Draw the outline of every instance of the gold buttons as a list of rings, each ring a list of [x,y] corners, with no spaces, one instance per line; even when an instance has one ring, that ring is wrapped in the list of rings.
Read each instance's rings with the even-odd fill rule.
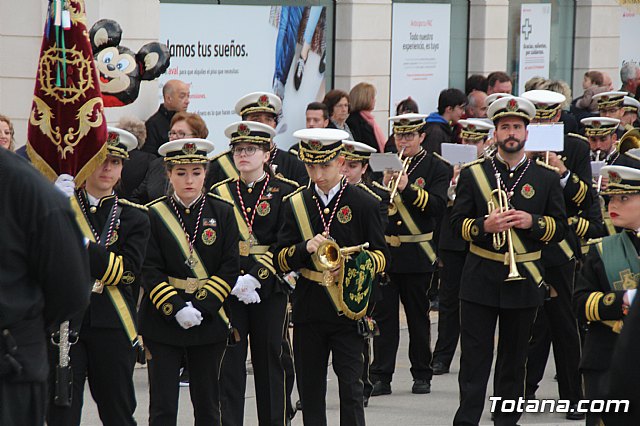
[[[188,208],[186,208],[185,211],[186,214],[190,214],[190,209]]]
[[[323,212],[325,215],[330,213],[330,212],[329,208],[325,208],[323,211]]]
[[[90,209],[89,209],[91,213],[96,213],[97,211],[97,207],[95,206],[91,206]]]
[[[251,207],[247,207],[246,210],[247,212],[251,212],[252,208],[251,210]]]
[[[398,220],[400,221],[397,221],[397,226],[401,226],[402,225],[402,221]]]
[[[509,176],[509,178],[513,178],[514,174],[512,173],[510,173]]]
[[[244,270],[240,270],[240,274],[243,275],[245,274],[245,271]]]
[[[249,187],[247,190],[247,191],[250,195],[253,191],[253,188]]]

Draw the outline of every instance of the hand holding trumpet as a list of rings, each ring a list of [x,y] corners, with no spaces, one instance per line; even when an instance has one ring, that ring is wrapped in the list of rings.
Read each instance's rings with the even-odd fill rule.
[[[501,212],[499,208],[495,208],[486,218],[484,222],[484,230],[488,233],[498,233],[506,231],[512,228],[524,229],[529,229],[532,227],[533,221],[532,215],[524,211],[511,209]]]
[[[385,186],[389,186],[389,182],[393,179],[393,180],[397,179],[400,172],[398,171],[384,171],[383,182]],[[406,173],[407,172],[403,172],[399,179],[397,186],[397,191],[403,191],[406,187],[408,183],[408,177]]]

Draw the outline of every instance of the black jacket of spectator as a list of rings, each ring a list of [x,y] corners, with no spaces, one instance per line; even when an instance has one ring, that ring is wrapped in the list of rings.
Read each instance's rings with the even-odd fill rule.
[[[135,190],[142,184],[149,168],[151,162],[155,160],[157,157],[150,153],[136,149],[129,152],[129,159],[124,162],[120,185],[117,192],[120,197],[130,199]]]
[[[157,112],[152,115],[145,123],[147,134],[145,145],[142,149],[144,151],[158,156],[158,148],[163,144],[169,140],[168,136],[171,120],[177,111],[170,111],[165,108],[164,104],[161,104]]]
[[[354,140],[369,145],[379,151],[378,143],[377,142],[374,131],[370,124],[361,116],[359,112],[355,112],[350,114],[346,121],[347,124],[351,130]]]

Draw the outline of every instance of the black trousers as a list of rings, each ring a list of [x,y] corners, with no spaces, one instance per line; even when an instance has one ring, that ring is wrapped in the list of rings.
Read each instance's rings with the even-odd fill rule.
[[[494,377],[494,395],[503,399],[516,400],[520,397],[524,397],[524,385],[527,351],[529,339],[537,308],[515,309],[504,309],[481,305],[461,300],[461,365],[458,379],[460,392],[460,404],[453,421],[453,425],[478,426],[486,400],[486,390],[493,360],[495,328],[499,318],[499,334],[497,356]],[[520,413],[503,413],[495,412],[495,425],[515,425],[520,417]]]
[[[531,395],[535,393],[543,376],[549,354],[551,343],[553,344],[553,351],[558,380],[559,398],[576,403],[582,398],[581,381],[578,367],[580,360],[580,341],[576,318],[574,317],[571,303],[574,284],[575,268],[575,260],[563,265],[545,268],[545,281],[557,291],[558,296],[546,301],[540,309],[535,322],[527,362],[526,394]]]
[[[371,362],[371,358],[370,354],[372,347],[372,338],[366,338],[364,342],[363,355],[363,370],[362,374],[361,379],[363,383],[363,394],[366,398],[370,397],[373,390],[373,385],[370,374]]]
[[[59,407],[53,403],[55,375],[55,366],[58,361],[57,347],[50,346],[50,397],[47,418],[48,426],[69,426],[80,425],[82,412],[85,381],[88,382],[91,394],[96,403],[102,424],[107,426],[136,425],[133,415],[136,407],[135,391],[132,377],[138,348],[133,348],[123,328],[112,329],[83,326],[80,332],[78,342],[70,347],[70,363],[73,375],[72,400],[72,407]]]
[[[258,422],[259,426],[284,426],[286,414],[285,400],[286,396],[285,383],[285,375],[281,360],[283,330],[287,327],[286,319],[287,297],[285,293],[275,293],[258,304],[245,304],[233,298],[230,305],[233,324],[240,334],[240,342],[234,346],[227,348],[222,364],[221,383],[222,424],[226,426],[239,426],[243,425],[246,384],[246,363],[248,344],[250,339],[251,356],[255,385]]]
[[[438,336],[433,354],[433,362],[441,362],[447,366],[450,366],[458,344],[460,329],[459,295],[460,287],[460,281],[467,252],[462,251],[440,250],[439,255],[443,265],[440,271],[439,307],[438,330]]]
[[[285,375],[285,383],[286,395],[285,399],[286,407],[286,411],[289,418],[293,417],[296,411],[294,404],[292,402],[292,396],[297,377],[297,369],[294,363],[293,346],[292,348],[291,337],[289,331],[289,325],[291,321],[291,313],[287,305],[285,325],[283,332],[281,354],[281,361]],[[300,390],[298,386],[298,392],[300,395]]]
[[[327,426],[326,405],[327,375],[329,356],[331,352],[333,369],[338,378],[340,405],[340,426],[365,426],[365,420],[363,402],[363,385],[361,378],[363,367],[363,359],[362,355],[364,340],[357,332],[356,324],[350,325],[316,322],[296,323],[294,327],[294,352],[300,380],[298,386],[302,389],[301,400],[303,407],[303,422],[305,426]]]
[[[583,370],[582,373],[584,380],[584,389],[585,399],[589,400],[602,399],[606,399],[606,391],[609,387],[608,382],[608,370]],[[586,418],[585,426],[602,426],[600,413],[592,413],[588,412]]]
[[[400,334],[399,313],[399,300],[403,304],[407,318],[409,333],[409,357],[411,365],[411,373],[414,379],[422,379],[431,380],[432,376],[431,362],[429,309],[430,305],[427,294],[432,278],[432,273],[406,274],[390,273],[390,284],[380,287],[381,299],[377,302],[373,317],[377,321],[380,331],[380,335],[374,338],[374,359],[371,369],[371,375],[373,379],[391,383],[395,367]]]
[[[221,426],[221,414],[219,392],[219,380],[220,368],[227,342],[195,346],[174,346],[145,339],[146,350],[150,353],[151,358],[148,363],[150,404],[149,411],[149,426],[176,426],[179,394],[179,375],[182,358],[185,353],[190,374],[189,390],[194,411],[195,426]]]
[[[47,382],[40,382],[12,383],[0,378],[0,425],[44,426],[47,396]]]

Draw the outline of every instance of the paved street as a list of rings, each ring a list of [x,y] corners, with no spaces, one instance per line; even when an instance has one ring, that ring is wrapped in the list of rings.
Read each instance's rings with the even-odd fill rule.
[[[432,393],[427,395],[411,395],[411,379],[407,352],[408,342],[408,333],[405,323],[401,332],[401,340],[396,372],[392,385],[393,395],[371,398],[369,406],[366,410],[367,426],[377,426],[450,425],[457,406],[458,396],[457,374],[459,370],[459,352],[449,374],[434,377],[432,384]],[[136,417],[138,424],[145,425],[148,421],[148,393],[146,369],[135,369],[135,380],[138,402]],[[520,424],[525,425],[550,426],[561,425],[581,425],[585,422],[565,420],[563,414],[542,414],[534,415],[528,414],[521,419]],[[328,393],[327,404],[329,425],[339,425],[339,411],[337,381],[331,369],[328,378]],[[557,384],[554,380],[555,369],[551,358],[544,379],[537,393],[538,398],[557,398]],[[181,388],[180,394],[179,425],[193,425],[193,420],[188,388]],[[245,425],[257,425],[255,409],[255,396],[253,390],[253,377],[248,377]],[[101,424],[98,417],[96,408],[87,389],[82,425],[97,426]],[[432,313],[432,347],[437,335],[437,313]],[[492,425],[488,412],[489,403],[488,398],[481,425]],[[293,421],[293,426],[303,426],[300,412]]]

